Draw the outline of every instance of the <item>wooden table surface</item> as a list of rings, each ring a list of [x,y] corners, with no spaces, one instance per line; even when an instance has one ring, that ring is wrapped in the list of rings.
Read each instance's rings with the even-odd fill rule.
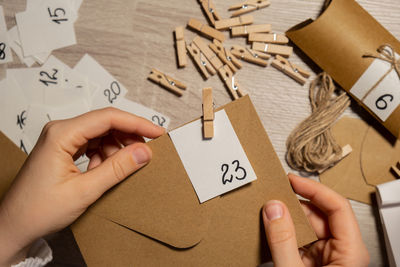
[[[171,129],[201,115],[201,88],[208,86],[213,87],[216,107],[232,101],[217,74],[205,82],[189,58],[187,68],[177,70],[173,37],[173,31],[177,25],[185,25],[191,17],[207,22],[196,0],[84,0],[76,23],[77,45],[53,52],[55,55],[73,67],[85,53],[89,53],[123,84],[129,89],[129,98],[170,116],[171,120]],[[244,68],[237,73],[237,80],[250,95],[278,155],[286,171],[291,171],[284,159],[286,150],[285,142],[292,129],[310,113],[308,94],[308,83],[303,87],[272,67],[263,68],[245,63]],[[282,33],[292,26],[309,18],[316,18],[322,10],[323,0],[271,0],[270,7],[254,12],[255,23],[270,23],[274,32]],[[386,266],[386,257],[382,235],[376,210],[370,206],[352,201],[353,207],[359,222],[363,236],[371,256],[371,266]],[[358,0],[359,3],[396,37],[400,40],[400,6],[398,0]],[[188,84],[188,91],[179,98],[145,79],[153,66]],[[15,25],[14,14],[25,10],[25,0],[0,0],[0,4],[4,6],[8,28]],[[313,71],[312,79],[320,70],[296,49],[291,61]],[[213,0],[221,17],[229,18],[228,7],[242,0]],[[364,116],[365,112],[353,105],[344,113],[354,117]],[[245,38],[228,39],[227,44],[245,44]],[[57,247],[56,261],[61,262],[57,257],[68,257],[68,250],[60,253]],[[186,41],[191,41],[196,34],[187,30],[185,34]],[[72,244],[59,242],[57,246],[66,248]],[[18,63],[11,63],[7,67],[23,67]],[[6,66],[1,66],[2,76]]]

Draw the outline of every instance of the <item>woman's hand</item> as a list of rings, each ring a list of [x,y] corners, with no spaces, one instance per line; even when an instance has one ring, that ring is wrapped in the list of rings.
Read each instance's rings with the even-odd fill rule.
[[[13,184],[0,205],[0,266],[6,266],[23,260],[31,243],[40,237],[61,230],[73,222],[94,202],[106,191],[149,162],[152,156],[151,150],[143,141],[142,136],[155,139],[164,133],[164,129],[144,119],[113,108],[100,109],[72,119],[50,122],[44,128],[35,147],[18,174]],[[84,152],[91,158],[87,172],[81,173],[74,163]]]
[[[349,201],[332,190],[321,184],[312,180],[289,174],[289,178],[292,186],[295,192],[310,201],[302,202],[302,206],[313,228],[317,235],[318,240],[309,247],[298,250],[294,226],[289,212],[287,208],[282,202],[273,200],[268,202],[264,207],[263,212],[263,219],[268,242],[275,267],[300,266],[349,266],[353,267],[362,266],[368,266],[369,260],[369,254],[363,242],[360,231]]]

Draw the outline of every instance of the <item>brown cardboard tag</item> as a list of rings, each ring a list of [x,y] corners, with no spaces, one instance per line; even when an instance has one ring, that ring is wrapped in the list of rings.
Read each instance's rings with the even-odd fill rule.
[[[8,189],[19,170],[23,164],[27,156],[10,140],[0,131],[0,171],[0,201],[4,194]]]
[[[258,178],[256,181],[221,196],[200,204],[169,136],[165,135],[148,143],[153,151],[153,158],[150,164],[134,174],[105,195],[86,212],[72,227],[76,239],[87,264],[91,266],[255,266],[266,260],[267,249],[261,216],[261,207],[270,199],[280,199],[288,206],[295,224],[298,246],[303,246],[316,240],[315,234],[301,208],[298,200],[291,187],[284,171],[249,97],[245,96],[219,109],[225,110],[241,144]]]
[[[342,87],[348,92],[367,69],[374,60],[362,56],[368,53],[376,55],[378,47],[384,44],[390,44],[398,54],[400,51],[400,42],[380,24],[366,11],[358,4],[353,0],[332,0],[328,8],[324,11],[322,15],[314,21],[310,19],[303,22],[295,26],[286,32],[287,36],[318,65],[325,71]],[[366,109],[396,137],[399,138],[400,132],[400,106],[398,106],[388,118],[383,122],[360,101],[356,99],[358,103]]]

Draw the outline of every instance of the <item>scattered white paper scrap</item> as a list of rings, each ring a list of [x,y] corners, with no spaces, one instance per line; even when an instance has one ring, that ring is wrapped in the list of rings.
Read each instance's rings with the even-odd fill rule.
[[[170,132],[169,135],[171,138],[194,188],[201,203],[251,182],[257,179],[254,171],[242,147],[227,115],[224,109],[215,113],[214,126],[215,134],[213,138],[208,140],[203,139],[202,132],[202,124],[201,120],[197,120]]]
[[[23,93],[13,79],[8,79],[0,81],[0,92],[2,97],[0,99],[0,130],[11,140],[18,146],[20,147],[21,143],[21,136],[23,132],[28,121],[28,104]]]
[[[36,144],[37,141],[41,133],[44,126],[50,121],[51,121],[47,107],[37,104],[31,104],[28,110],[29,120],[26,125],[24,131],[25,134],[28,139],[32,144]]]
[[[13,61],[13,59],[10,47],[10,42],[8,36],[7,28],[5,19],[4,14],[3,8],[4,7],[0,6],[0,64],[8,63]]]
[[[166,116],[142,105],[124,98],[128,90],[120,83],[96,61],[90,56],[87,53],[78,63],[74,68],[75,71],[83,75],[87,76],[90,81],[97,84],[99,89],[97,91],[93,96],[91,109],[98,109],[111,106],[145,118],[165,128],[167,128],[171,120]]]
[[[13,26],[8,32],[8,36],[10,44],[10,46],[15,53],[17,55],[21,62],[23,62],[26,66],[30,67],[36,62],[34,58],[32,56],[24,57],[21,45],[20,45],[18,29],[17,30],[17,26]]]
[[[34,5],[26,11],[16,14],[16,19],[22,47],[23,48],[24,56],[32,56],[64,47],[76,44],[76,39],[74,27],[74,22],[77,18],[77,13],[72,5],[73,1],[57,0],[43,0],[38,4]]]

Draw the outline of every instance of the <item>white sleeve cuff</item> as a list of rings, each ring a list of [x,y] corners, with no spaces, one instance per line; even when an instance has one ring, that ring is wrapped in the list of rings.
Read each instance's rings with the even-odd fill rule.
[[[17,264],[12,266],[13,267],[43,267],[53,259],[52,254],[52,250],[44,239],[40,239],[33,243],[33,244],[28,253],[27,258],[23,261]]]

